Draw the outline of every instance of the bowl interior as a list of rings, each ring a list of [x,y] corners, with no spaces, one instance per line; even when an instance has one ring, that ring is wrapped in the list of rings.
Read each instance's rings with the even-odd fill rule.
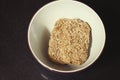
[[[105,32],[103,24],[101,20],[97,14],[89,7],[84,4],[77,1],[68,0],[64,1],[66,0],[62,1],[54,1],[44,6],[40,9],[38,11],[34,16],[31,21],[29,26],[28,35],[28,42],[31,50],[34,56],[38,61],[41,64],[45,67],[50,69],[51,70],[62,72],[73,72],[81,70],[87,67],[95,61],[99,56],[104,46],[105,40]],[[53,28],[55,23],[59,18],[79,18],[89,23],[90,26],[92,30],[91,34],[92,36],[92,38],[89,56],[88,60],[83,64],[79,66],[63,65],[56,64],[50,61],[47,54],[48,54],[48,44],[50,36],[50,32],[51,32]]]

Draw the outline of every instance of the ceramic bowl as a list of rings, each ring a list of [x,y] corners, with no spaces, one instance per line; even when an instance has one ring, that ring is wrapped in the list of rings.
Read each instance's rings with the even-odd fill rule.
[[[47,4],[38,10],[35,14],[30,22],[28,30],[28,43],[31,51],[36,60],[44,67],[52,71],[60,72],[65,73],[70,73],[78,71],[80,71],[86,68],[92,64],[97,60],[101,53],[104,47],[105,41],[105,31],[104,26],[101,19],[100,18],[94,10],[85,4],[77,1],[71,0],[60,0],[58,1],[54,1]],[[53,28],[55,23],[59,18],[79,18],[83,20],[84,21],[88,22],[91,28],[91,38],[92,38],[90,50],[89,57],[85,63],[81,65],[77,66],[65,65],[56,64],[49,60],[48,55],[48,45],[50,36],[50,32],[51,32]]]

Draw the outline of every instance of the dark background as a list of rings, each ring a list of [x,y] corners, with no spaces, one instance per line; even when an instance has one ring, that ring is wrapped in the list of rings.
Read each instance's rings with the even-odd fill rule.
[[[63,74],[59,73],[51,72],[42,67],[35,59],[32,55],[28,45],[27,38],[27,31],[30,20],[37,10],[47,3],[51,1],[49,0],[0,0],[0,80],[46,80],[44,79],[53,80],[117,80],[115,79],[120,80],[120,53],[119,49],[120,41],[119,37],[120,31],[119,33],[120,21],[120,9],[119,2],[115,0],[82,0],[80,1],[88,5],[96,11],[103,21],[106,31],[106,43],[103,51],[101,55],[97,61],[92,65],[86,69],[82,71],[72,74]]]

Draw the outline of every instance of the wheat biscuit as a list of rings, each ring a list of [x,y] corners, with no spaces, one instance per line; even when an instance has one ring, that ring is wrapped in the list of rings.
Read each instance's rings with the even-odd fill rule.
[[[83,21],[84,20],[76,19],[62,18],[58,20],[57,20],[55,24],[54,28],[51,33],[50,36],[48,52],[49,57],[52,61],[62,64],[68,64],[79,65],[84,63],[88,58],[89,54],[88,55],[90,44],[90,37],[91,39],[90,35],[91,29],[88,23]]]

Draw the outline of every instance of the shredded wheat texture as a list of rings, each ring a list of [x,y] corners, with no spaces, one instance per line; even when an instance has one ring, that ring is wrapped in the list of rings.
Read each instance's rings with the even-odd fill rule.
[[[89,54],[87,53],[89,52],[90,36],[91,29],[88,23],[83,21],[84,20],[76,19],[62,18],[58,20],[57,20],[55,24],[54,28],[51,33],[50,36],[48,52],[49,57],[52,61],[62,64],[67,64],[80,65],[84,63],[88,58]]]

